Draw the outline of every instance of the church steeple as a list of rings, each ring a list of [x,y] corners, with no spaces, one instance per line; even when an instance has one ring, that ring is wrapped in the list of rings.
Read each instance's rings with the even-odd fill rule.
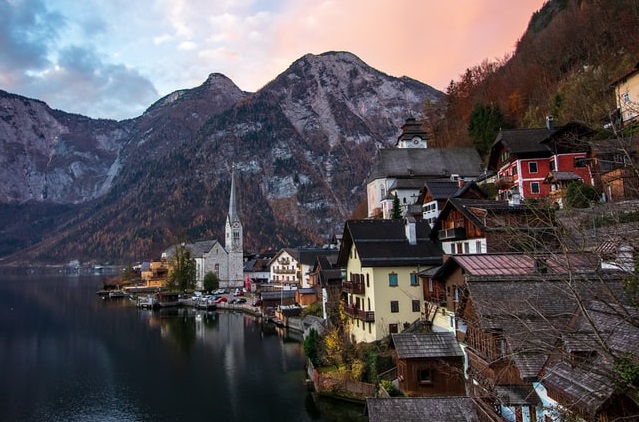
[[[239,220],[237,213],[238,210],[236,192],[234,172],[235,174],[235,163],[232,164],[231,181],[230,196],[228,216],[229,221],[233,222]]]

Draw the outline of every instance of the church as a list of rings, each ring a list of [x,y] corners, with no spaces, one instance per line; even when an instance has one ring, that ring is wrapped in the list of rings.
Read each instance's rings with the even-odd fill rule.
[[[238,212],[238,200],[236,192],[235,165],[232,165],[229,207],[225,225],[225,241],[223,246],[218,240],[206,240],[184,245],[190,252],[196,264],[196,287],[202,288],[205,275],[210,272],[217,274],[221,288],[240,288],[244,286],[243,267],[243,229]],[[175,245],[163,254],[163,257],[174,255]]]

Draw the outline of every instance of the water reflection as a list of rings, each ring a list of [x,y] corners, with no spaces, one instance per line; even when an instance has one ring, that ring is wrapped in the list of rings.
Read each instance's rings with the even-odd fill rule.
[[[254,317],[236,312],[211,312],[180,308],[153,311],[136,308],[128,299],[103,300],[94,295],[100,284],[95,278],[81,276],[71,278],[0,278],[0,372],[3,376],[0,391],[0,419],[26,421],[175,421],[188,420],[261,421],[329,421],[354,420],[363,414],[361,406],[329,405],[308,392],[305,386],[304,360],[300,335],[272,325],[262,323]],[[355,413],[341,415],[340,407]]]

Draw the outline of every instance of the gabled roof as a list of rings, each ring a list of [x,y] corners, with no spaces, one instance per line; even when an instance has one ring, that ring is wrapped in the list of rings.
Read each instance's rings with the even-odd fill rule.
[[[204,254],[209,252],[213,249],[215,245],[219,243],[217,240],[209,240],[207,241],[201,241],[191,244],[185,246],[191,251],[192,258],[201,258]]]
[[[517,367],[522,378],[536,378],[551,351],[549,345],[555,344],[562,334],[568,332],[569,324],[580,302],[587,302],[594,299],[603,303],[617,303],[624,294],[619,271],[616,277],[595,273],[575,275],[566,275],[563,280],[551,280],[540,277],[531,277],[521,276],[507,280],[478,281],[466,280],[466,291],[463,301],[469,300],[480,328],[485,331],[502,333],[507,342],[509,356]]]
[[[298,256],[297,261],[305,265],[312,266],[314,265],[318,257],[322,256],[337,255],[338,251],[334,249],[322,248],[300,248],[298,251]]]
[[[377,159],[371,171],[368,182],[381,178],[397,178],[420,177],[438,178],[447,177],[452,174],[458,174],[463,177],[474,178],[483,173],[480,167],[482,161],[476,149],[472,148],[386,148],[378,150]]]
[[[547,388],[561,392],[563,397],[572,402],[561,403],[570,407],[575,406],[593,416],[598,413],[615,392],[613,380],[613,360],[609,355],[609,350],[617,356],[631,355],[639,357],[639,328],[630,321],[637,321],[639,314],[637,308],[625,307],[618,304],[605,304],[591,302],[586,304],[588,319],[579,311],[570,332],[563,336],[557,348],[563,348],[567,355],[560,352],[552,355],[543,371],[542,383]],[[591,360],[576,363],[569,358],[571,350],[593,352]],[[595,333],[595,329],[605,338],[605,348],[601,346],[601,341]]]
[[[272,265],[279,257],[285,253],[292,257],[295,260],[299,262],[299,253],[298,249],[292,248],[281,248],[271,259],[268,265]]]
[[[520,253],[491,253],[487,254],[471,254],[451,255],[433,276],[440,280],[457,268],[461,268],[467,280],[493,279],[510,276],[519,278],[523,276],[531,278],[538,277],[548,278],[572,272],[579,273],[592,273],[599,268],[600,261],[598,255],[585,253],[577,254],[542,254],[534,256]]]
[[[430,333],[404,333],[392,334],[392,339],[397,355],[398,359],[431,358],[456,357],[463,357],[463,353],[459,345],[455,336],[452,332],[432,332]]]
[[[405,220],[396,219],[394,220],[348,220],[345,224],[343,237],[338,260],[338,265],[346,268],[352,244],[356,247],[359,259],[364,267],[385,267],[428,266],[441,264],[442,252],[439,246],[429,238],[430,226],[426,221],[415,221],[416,239],[416,245],[411,245],[406,236]]]
[[[518,228],[513,226],[511,221],[508,226],[495,223],[491,217],[501,214],[512,214],[529,215],[533,217],[537,215],[532,208],[524,204],[518,205],[509,205],[507,201],[501,201],[485,199],[450,198],[443,207],[433,226],[431,237],[437,239],[437,233],[441,228],[442,222],[453,209],[457,209],[474,225],[485,232],[492,231],[517,230]],[[523,225],[527,230],[538,229],[547,229],[543,227],[532,227],[528,224]]]
[[[574,134],[579,137],[593,133],[590,129],[579,123],[571,122],[562,126],[550,127],[500,130],[491,148],[489,159],[488,168],[496,170],[502,149],[513,155],[528,157],[550,157],[561,143],[563,135],[568,134]],[[568,150],[573,149],[583,149],[584,145],[575,143],[573,138],[572,143],[568,141]],[[561,151],[565,150],[565,144]]]
[[[392,398],[367,398],[366,403],[369,422],[422,422],[426,420],[431,421],[462,422],[479,422],[480,420],[471,397],[394,397]]]

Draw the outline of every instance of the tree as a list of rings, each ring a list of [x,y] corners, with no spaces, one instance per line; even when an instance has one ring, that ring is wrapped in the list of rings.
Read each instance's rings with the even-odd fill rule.
[[[172,258],[171,263],[172,270],[167,281],[167,287],[172,290],[185,291],[194,289],[196,280],[196,266],[195,261],[191,256],[191,251],[182,244],[175,247],[175,252]]]
[[[393,206],[391,212],[391,219],[401,219],[402,217],[402,211],[399,199],[396,193],[394,196],[393,202]]]
[[[486,157],[490,151],[490,149],[500,129],[510,127],[509,123],[502,113],[501,109],[496,105],[486,105],[476,104],[470,117],[468,127],[468,131],[472,139],[474,145],[482,157]]]
[[[588,208],[592,202],[598,200],[598,195],[595,189],[590,185],[580,182],[573,182],[568,185],[566,193],[566,201],[568,206],[574,208]]]
[[[210,292],[219,288],[219,280],[218,275],[212,272],[207,272],[204,277],[203,282],[203,286],[205,291],[209,291]]]

